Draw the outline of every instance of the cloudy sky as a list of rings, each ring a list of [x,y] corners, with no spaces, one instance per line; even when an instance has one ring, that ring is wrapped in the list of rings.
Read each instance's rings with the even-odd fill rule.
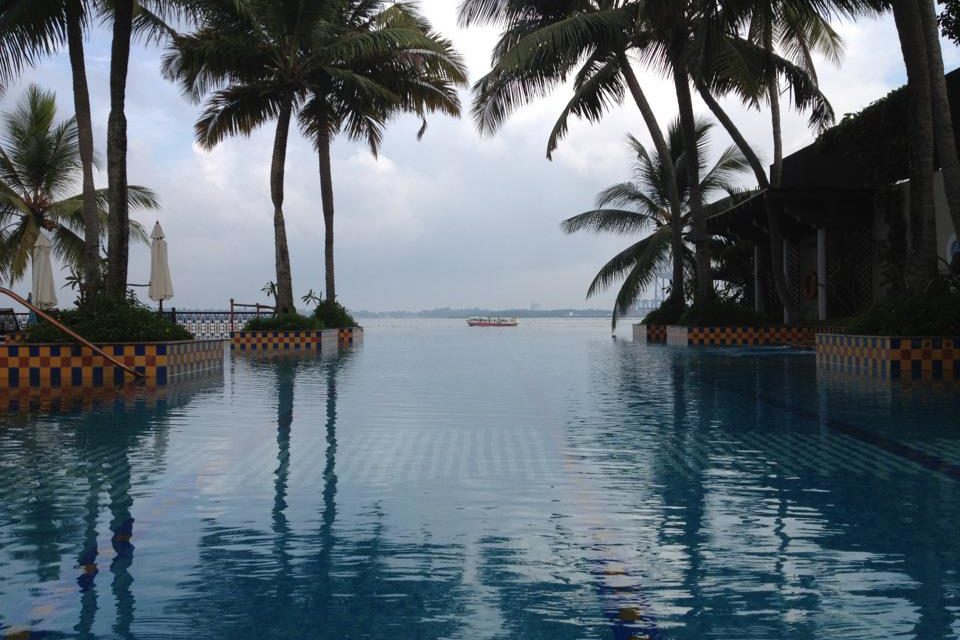
[[[628,243],[624,238],[561,234],[560,220],[590,208],[596,192],[629,176],[630,158],[623,141],[627,131],[648,140],[636,107],[624,106],[597,125],[576,122],[553,162],[545,160],[545,141],[567,96],[561,91],[516,115],[496,138],[479,137],[470,119],[433,118],[424,140],[417,142],[418,121],[402,118],[390,124],[381,157],[375,160],[363,146],[339,139],[334,146],[338,295],[352,309],[407,310],[440,307],[526,307],[535,302],[547,308],[611,306],[613,293],[585,301],[585,289],[598,267]],[[136,48],[131,63],[127,105],[130,181],[156,189],[164,205],[161,213],[136,216],[147,225],[159,218],[168,237],[177,308],[224,308],[231,297],[243,302],[266,301],[259,288],[274,278],[272,212],[267,183],[273,131],[269,127],[248,138],[232,139],[210,153],[193,145],[192,125],[199,110],[159,73],[161,49]],[[821,85],[839,114],[855,111],[906,81],[895,30],[890,17],[837,26],[847,42],[842,70],[821,64]],[[307,141],[295,135],[289,148],[285,208],[296,294],[323,289],[322,219],[316,157]],[[455,0],[422,0],[421,7],[437,28],[457,43],[475,80],[489,68],[489,56],[496,32],[457,29]],[[88,73],[91,87],[97,151],[104,161],[97,185],[106,186],[104,151],[108,113],[109,32],[95,31],[88,45]],[[2,107],[9,110],[29,81],[56,90],[65,118],[73,105],[66,52],[47,60],[6,92]],[[750,140],[770,157],[768,116],[730,103],[728,107]],[[662,124],[674,117],[676,109],[672,83],[648,73],[641,77]],[[790,153],[813,140],[802,115],[790,114],[785,118],[785,147]],[[149,280],[149,247],[134,246],[131,259],[131,283]],[[958,49],[944,42],[945,65],[949,71],[960,64]],[[719,128],[714,133],[714,152],[730,143]],[[73,298],[64,290],[61,304]],[[29,280],[16,287],[26,292]]]

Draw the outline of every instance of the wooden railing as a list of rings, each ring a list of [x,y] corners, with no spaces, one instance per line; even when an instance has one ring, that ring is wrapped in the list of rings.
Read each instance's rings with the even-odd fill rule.
[[[61,331],[109,362],[138,379],[146,378],[144,374],[124,364],[98,347],[77,334],[62,324],[54,318],[42,310],[36,307],[22,297],[10,290],[5,288],[0,288],[0,293],[9,297],[34,312],[37,316],[42,318],[56,327]]]

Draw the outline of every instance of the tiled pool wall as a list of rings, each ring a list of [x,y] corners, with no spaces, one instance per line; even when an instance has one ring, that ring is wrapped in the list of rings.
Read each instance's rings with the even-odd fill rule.
[[[907,337],[861,336],[833,334],[818,334],[816,344],[817,362],[819,367],[891,381],[910,381],[931,380],[960,381],[960,337]]]
[[[638,342],[645,341],[652,344],[666,344],[667,337],[665,325],[655,325],[633,324],[633,341]]]
[[[678,346],[803,346],[814,347],[818,328],[814,327],[798,327],[774,325],[763,327],[737,326],[730,327],[670,326],[665,328],[667,344]]]
[[[363,329],[359,327],[324,330],[280,331],[242,331],[232,333],[231,350],[236,353],[254,353],[258,354],[280,352],[321,353],[334,353],[340,348],[348,348],[362,344]]]
[[[103,357],[80,345],[26,344],[0,344],[0,389],[47,388],[75,388],[112,386],[129,382],[132,376]],[[224,344],[218,340],[160,343],[120,344],[98,345],[102,350],[127,366],[143,373],[148,383],[163,387],[178,377],[194,375],[206,371],[222,370],[224,363]]]

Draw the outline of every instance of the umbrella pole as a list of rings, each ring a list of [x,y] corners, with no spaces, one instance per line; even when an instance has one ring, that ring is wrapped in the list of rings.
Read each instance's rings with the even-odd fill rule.
[[[159,311],[162,315],[163,311],[163,300],[160,300],[159,303]]]

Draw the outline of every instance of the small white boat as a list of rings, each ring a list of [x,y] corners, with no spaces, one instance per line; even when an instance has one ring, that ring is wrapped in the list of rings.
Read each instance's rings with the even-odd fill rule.
[[[519,322],[517,318],[485,317],[475,317],[467,319],[467,324],[472,327],[514,327],[518,326]]]

